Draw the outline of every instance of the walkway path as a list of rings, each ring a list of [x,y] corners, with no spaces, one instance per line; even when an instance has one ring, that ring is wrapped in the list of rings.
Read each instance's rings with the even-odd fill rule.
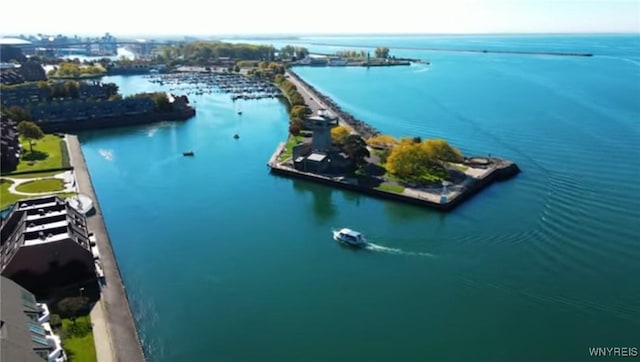
[[[31,196],[35,196],[33,197],[61,193],[67,193],[76,192],[75,181],[72,171],[64,171],[64,172],[51,176],[31,178],[15,178],[3,176],[2,178],[12,181],[12,185],[7,189],[10,193],[18,195]],[[21,184],[39,180],[51,179],[52,178],[61,179],[64,183],[64,190],[38,193],[29,193],[15,190],[17,189],[15,188]]]
[[[88,229],[93,231],[100,254],[100,258],[105,277],[105,282],[101,291],[101,303],[103,307],[104,315],[113,356],[112,361],[133,362],[145,361],[144,357],[127,297],[103,218],[97,197],[96,197],[77,136],[67,134],[67,142],[71,163],[74,167],[78,191],[90,197],[94,202],[95,215],[87,218]],[[107,350],[105,346],[96,345],[97,349]]]
[[[330,107],[320,100],[318,95],[307,87],[306,85],[298,80],[297,76],[287,71],[286,74],[289,77],[285,78],[295,85],[298,91],[302,96],[305,102],[315,116],[319,113],[316,112],[320,109],[324,109],[328,110],[336,116],[338,117],[339,125],[344,127],[350,131],[350,133],[356,133],[354,129]]]
[[[99,300],[94,306],[90,314],[93,327],[92,329],[97,357],[98,362],[115,362],[115,356],[111,342],[111,338],[108,331],[106,319],[104,315],[105,314],[102,302]]]

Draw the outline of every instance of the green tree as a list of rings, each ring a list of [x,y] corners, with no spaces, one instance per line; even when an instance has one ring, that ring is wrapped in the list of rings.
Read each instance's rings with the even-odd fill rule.
[[[79,96],[79,88],[80,86],[78,82],[73,80],[69,80],[64,82],[63,87],[64,93],[66,97],[75,98],[77,99]]]
[[[377,58],[381,58],[385,59],[389,57],[389,48],[385,47],[377,47],[375,51],[375,57]]]
[[[154,104],[154,108],[158,111],[163,112],[169,112],[172,110],[172,106],[165,92],[156,92],[151,95],[151,98]]]
[[[102,85],[106,90],[107,97],[111,97],[118,94],[119,88],[117,84],[113,83],[103,83]]]
[[[37,140],[43,138],[44,134],[38,125],[30,121],[22,121],[18,124],[17,129],[21,136],[29,141],[30,148],[30,152],[33,152],[32,145],[33,140]]]
[[[431,139],[422,142],[422,146],[425,150],[428,153],[434,158],[443,161],[460,163],[464,160],[462,153],[457,149],[449,145],[445,140],[437,139]]]
[[[31,113],[27,110],[21,107],[17,106],[11,106],[6,112],[9,118],[13,120],[18,122],[23,121],[32,121],[32,117]]]
[[[399,142],[394,138],[394,137],[386,135],[381,135],[373,137],[372,137],[367,140],[367,144],[371,145],[372,147],[381,148],[390,148]]]
[[[344,152],[354,161],[357,167],[360,167],[366,164],[366,158],[370,156],[369,150],[367,149],[367,145],[363,138],[358,135],[354,134],[350,134],[344,139],[343,148]]]
[[[46,91],[47,93],[47,98],[49,98],[51,97],[53,93],[53,89],[50,84],[46,81],[40,81],[37,83],[37,87]]]
[[[80,314],[88,312],[89,306],[89,297],[79,297],[69,297],[65,298],[58,302],[56,306],[60,315],[63,317],[69,317],[75,322],[75,318]]]
[[[342,126],[338,126],[336,127],[331,129],[331,135],[332,141],[334,144],[341,145],[345,142],[350,133],[349,134],[349,130]]]
[[[290,114],[291,118],[296,118],[303,119],[307,113],[307,107],[303,105],[296,105],[291,108]]]
[[[388,172],[404,180],[413,182],[430,181],[435,181],[445,179],[448,175],[447,171],[435,157],[430,152],[428,148],[422,143],[418,143],[403,141],[393,147],[386,161],[386,168]]]
[[[303,124],[301,120],[299,119],[292,119],[289,123],[289,133],[295,136],[299,135],[301,130],[302,130]]]

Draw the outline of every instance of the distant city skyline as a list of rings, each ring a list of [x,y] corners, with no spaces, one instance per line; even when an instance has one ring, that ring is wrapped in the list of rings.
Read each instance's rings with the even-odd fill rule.
[[[327,0],[320,2],[305,2],[289,0],[276,0],[268,1],[246,0],[240,3],[226,2],[203,6],[194,0],[185,0],[165,6],[120,0],[113,0],[99,8],[100,14],[82,10],[90,16],[72,17],[73,9],[87,9],[87,3],[73,0],[60,6],[36,0],[34,6],[43,11],[29,13],[29,17],[5,16],[0,24],[0,36],[26,34],[101,35],[108,32],[116,36],[135,35],[180,36],[253,35],[342,34],[418,34],[551,33],[640,33],[640,0],[472,0],[428,1],[396,0],[389,2],[352,3],[347,1]],[[3,14],[23,13],[23,5],[15,1],[2,5]]]

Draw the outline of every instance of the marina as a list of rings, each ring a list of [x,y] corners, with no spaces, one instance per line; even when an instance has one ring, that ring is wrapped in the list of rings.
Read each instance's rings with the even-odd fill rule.
[[[222,72],[197,72],[191,71],[189,72],[180,72],[176,73],[147,75],[145,77],[149,82],[168,86],[171,92],[178,91],[187,95],[187,96],[220,93],[229,94],[232,100],[246,100],[272,98],[276,98],[281,96],[280,90],[268,81],[236,73]],[[238,114],[243,113],[239,109]]]

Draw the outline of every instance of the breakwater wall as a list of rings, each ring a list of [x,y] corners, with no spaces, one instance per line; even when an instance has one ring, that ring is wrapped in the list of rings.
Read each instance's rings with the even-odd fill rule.
[[[585,52],[571,52],[549,51],[532,51],[510,50],[471,49],[442,48],[424,47],[399,47],[395,46],[389,49],[426,51],[451,52],[474,53],[482,53],[486,54],[490,53],[503,54],[526,55],[539,55],[562,56],[591,57],[594,54]],[[354,45],[340,44],[341,47],[350,48],[369,48],[374,49],[380,46],[362,45]],[[308,44],[316,46],[336,46],[336,44],[314,42]]]
[[[324,103],[332,113],[336,115],[356,131],[359,135],[365,139],[380,135],[380,132],[372,126],[354,117],[347,112],[342,110],[341,107],[330,98],[318,91],[311,85],[306,82],[290,69],[286,72],[297,81],[303,84],[313,95],[317,99]]]
[[[62,133],[99,129],[133,126],[158,122],[165,121],[183,121],[195,116],[195,108],[188,111],[172,112],[158,112],[120,117],[109,117],[95,118],[84,120],[74,120],[58,122],[41,121],[37,123],[44,133],[64,132]]]
[[[429,199],[411,195],[392,192],[342,181],[332,177],[300,171],[275,163],[270,162],[268,165],[272,174],[309,181],[333,187],[356,192],[382,199],[397,201],[447,212],[452,210],[466,200],[488,186],[497,181],[503,181],[512,178],[521,171],[515,163],[504,161],[503,167],[497,167],[492,170],[482,178],[474,180],[466,185],[455,197],[449,197],[446,202],[435,202]],[[277,159],[277,155],[271,159]]]

